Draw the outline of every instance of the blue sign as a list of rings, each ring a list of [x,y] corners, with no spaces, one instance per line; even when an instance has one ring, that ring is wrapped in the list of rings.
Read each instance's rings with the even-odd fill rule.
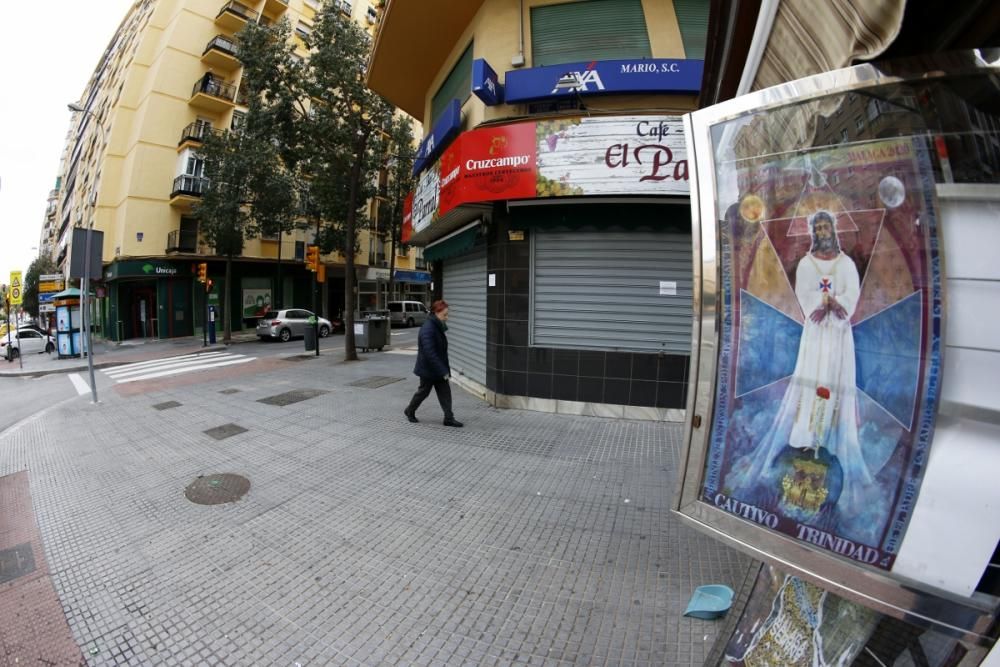
[[[472,92],[488,106],[497,105],[503,103],[503,89],[496,73],[484,59],[477,59],[473,61],[472,80]]]
[[[394,278],[396,281],[412,283],[431,283],[431,276],[430,272],[418,271],[396,270]]]
[[[595,61],[588,63],[574,63],[508,71],[505,78],[505,102],[514,103],[551,98],[608,93],[699,93],[704,65],[704,60],[646,59],[626,60]]]
[[[38,301],[40,304],[44,303],[46,304],[54,302],[54,298],[56,293],[52,292],[48,293],[38,292]]]
[[[413,175],[415,176],[432,163],[440,153],[461,130],[461,103],[456,99],[452,99],[441,114],[435,121],[431,131],[421,142],[418,148],[413,167]]]

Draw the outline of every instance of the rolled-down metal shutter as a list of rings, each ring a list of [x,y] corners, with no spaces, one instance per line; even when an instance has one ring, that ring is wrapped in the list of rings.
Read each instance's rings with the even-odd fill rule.
[[[530,11],[531,24],[532,66],[537,67],[567,63],[633,58],[648,58],[652,56],[646,22],[641,0],[586,0],[581,1],[533,7]]]
[[[450,366],[453,374],[461,374],[485,386],[486,382],[487,263],[485,250],[479,251],[445,260],[443,266],[442,296],[450,304],[447,335]]]
[[[537,229],[533,231],[532,344],[538,346],[689,354],[691,345],[692,301],[692,248],[690,234],[637,231],[586,231],[556,232]]]

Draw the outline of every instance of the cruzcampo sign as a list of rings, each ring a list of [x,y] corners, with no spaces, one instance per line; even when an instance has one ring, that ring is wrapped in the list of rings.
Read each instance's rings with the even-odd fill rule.
[[[105,279],[110,280],[129,277],[129,278],[140,277],[154,279],[159,278],[184,277],[191,274],[190,270],[186,270],[181,266],[167,262],[156,260],[129,260],[114,263],[105,269]]]

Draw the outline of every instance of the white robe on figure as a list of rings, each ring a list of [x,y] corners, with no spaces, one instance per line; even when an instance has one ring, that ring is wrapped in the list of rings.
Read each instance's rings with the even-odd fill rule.
[[[859,276],[853,260],[842,252],[832,259],[823,260],[809,252],[797,265],[795,291],[804,316],[804,324],[794,371],[773,423],[756,450],[752,467],[740,486],[754,486],[762,476],[769,476],[772,464],[786,446],[814,449],[818,445],[837,457],[843,472],[843,489],[837,504],[838,509],[853,514],[861,509],[861,486],[872,482],[873,478],[864,460],[858,437],[855,349],[850,320],[856,308],[860,294]],[[809,316],[824,304],[824,293],[834,298],[847,313],[843,320],[831,311],[818,325]],[[829,389],[830,399],[821,399],[816,392],[821,387]]]

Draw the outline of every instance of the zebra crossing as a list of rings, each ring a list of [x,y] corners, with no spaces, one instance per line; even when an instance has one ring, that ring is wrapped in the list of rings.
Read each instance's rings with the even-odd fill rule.
[[[172,376],[187,373],[246,363],[255,360],[255,357],[219,351],[190,354],[134,363],[101,370],[104,374],[119,384]]]

